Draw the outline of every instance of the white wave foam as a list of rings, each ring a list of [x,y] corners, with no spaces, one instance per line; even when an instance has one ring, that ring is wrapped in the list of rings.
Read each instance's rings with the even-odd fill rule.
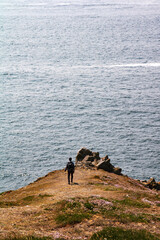
[[[107,67],[160,67],[160,63],[130,63],[128,64],[121,64],[111,65]]]
[[[85,66],[87,65],[83,66],[84,65],[77,66],[73,66],[73,68],[78,68],[76,67],[83,68],[124,68],[128,67],[126,68],[130,67],[128,68],[141,67],[160,67],[160,63],[131,63],[127,64],[119,64],[103,65],[91,65]]]
[[[61,72],[65,69],[65,71],[70,71],[75,69],[76,71],[79,70],[96,69],[103,69],[122,68],[135,68],[139,67],[143,68],[156,67],[160,67],[160,63],[131,63],[127,64],[121,64],[103,65],[75,65],[71,66],[67,65],[49,65],[51,66],[44,65],[42,69],[41,67],[41,71],[46,72],[52,71]],[[25,66],[27,65],[22,65],[20,66],[4,66],[0,67],[0,74],[7,75],[9,75],[13,73],[26,72],[30,73],[35,72],[35,70],[39,69],[39,65],[29,66],[31,65]]]

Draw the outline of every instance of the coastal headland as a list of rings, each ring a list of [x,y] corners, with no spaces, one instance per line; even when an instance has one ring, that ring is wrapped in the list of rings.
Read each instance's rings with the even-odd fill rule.
[[[143,240],[160,239],[160,192],[156,189],[151,187],[145,183],[131,178],[122,174],[122,170],[118,167],[114,167],[111,163],[109,157],[100,158],[98,153],[94,153],[89,150],[83,148],[77,153],[76,160],[76,167],[74,175],[74,182],[70,186],[67,181],[67,174],[64,169],[51,172],[45,176],[38,179],[34,182],[24,187],[14,191],[8,191],[0,194],[0,239],[69,239],[123,239],[117,237],[124,234],[124,239],[135,239]],[[86,155],[85,150],[90,151]],[[106,235],[111,237],[106,238]],[[115,234],[115,237],[111,236]]]

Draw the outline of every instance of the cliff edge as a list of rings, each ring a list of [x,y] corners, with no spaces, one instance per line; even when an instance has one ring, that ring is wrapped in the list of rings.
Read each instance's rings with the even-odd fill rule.
[[[77,166],[74,175],[74,183],[68,186],[67,177],[67,173],[62,170],[58,170],[51,172],[45,176],[36,180],[35,182],[15,191],[9,191],[0,194],[0,239],[18,239],[29,236],[41,237],[45,237],[53,239],[106,239],[101,237],[94,238],[94,233],[100,234],[102,230],[107,228],[122,229],[126,231],[140,231],[152,238],[142,238],[145,239],[160,239],[160,195],[158,191],[146,188],[141,182],[120,174],[105,171],[102,169],[95,169]]]

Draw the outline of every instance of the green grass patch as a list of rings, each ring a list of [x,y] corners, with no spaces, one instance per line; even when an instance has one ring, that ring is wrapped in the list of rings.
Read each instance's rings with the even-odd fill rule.
[[[43,194],[39,194],[38,196],[34,195],[27,196],[21,200],[19,200],[19,204],[22,205],[28,205],[32,203],[48,197],[51,197],[53,195]]]
[[[92,182],[88,182],[87,186],[88,185],[94,185],[96,184]]]
[[[60,210],[64,210],[65,209],[65,205],[70,201],[65,200],[64,200],[57,202],[56,205],[59,211]]]
[[[153,194],[146,192],[148,193],[140,191],[138,192],[139,191],[124,190],[124,192],[128,194],[130,198],[133,198],[137,200],[146,199],[152,202],[160,200],[160,196],[158,195]]]
[[[130,213],[122,212],[124,211],[119,208],[114,206],[112,208],[108,210],[109,209],[102,208],[101,210],[101,214],[108,218],[115,219],[120,222],[122,223],[141,222],[147,223],[150,222],[150,218],[144,214],[136,214],[129,212]]]
[[[96,179],[100,179],[100,176],[96,175],[92,178]]]
[[[34,195],[27,196],[19,200],[15,201],[0,201],[0,208],[5,208],[15,206],[23,206],[28,205],[34,202],[39,201],[42,199],[47,197],[51,197],[53,195],[43,194],[39,194],[38,196],[34,196]]]
[[[120,213],[118,216],[118,214],[115,216],[118,221],[122,223],[137,222],[142,222],[147,223],[151,221],[142,214],[125,213]]]
[[[81,203],[77,201],[72,201],[74,202],[69,202],[65,205],[65,209],[73,209],[78,208],[78,210],[81,206]]]
[[[32,202],[34,200],[35,196],[28,196],[22,199],[24,202]]]
[[[160,216],[153,215],[149,214],[150,215],[146,214],[147,216],[151,216],[151,219],[154,221],[160,221]]]
[[[85,219],[89,219],[92,216],[93,212],[92,204],[91,204],[85,199],[81,199],[81,201],[78,200],[80,199],[69,199],[71,200],[67,201],[64,200],[58,203],[56,210],[57,211],[57,215],[55,219],[56,223],[61,226],[65,226],[68,224],[74,224],[79,223]]]
[[[15,206],[27,205],[31,203],[34,199],[36,197],[32,196],[28,196],[22,199],[23,200],[15,201],[4,201],[0,202],[0,207],[3,208]]]
[[[57,205],[56,203],[58,211],[60,211],[65,212],[69,210],[72,211],[79,210],[81,208],[81,204],[80,202],[75,200],[76,199],[72,199],[68,201],[67,200],[63,200],[59,202],[57,202]]]
[[[108,227],[104,229],[103,230],[96,233],[91,236],[90,240],[159,240],[159,238],[144,230],[134,230],[128,229],[126,230],[121,228],[115,227]]]
[[[129,198],[125,198],[122,200],[116,200],[115,202],[120,204],[132,207],[143,208],[150,208],[150,204],[142,202],[139,200],[137,200]]]
[[[18,203],[13,201],[4,201],[0,202],[0,208],[5,208],[14,206],[18,206]]]
[[[153,219],[153,217],[149,215],[141,213],[137,213],[137,215],[135,212],[127,211],[127,210],[123,205],[129,206],[140,207],[146,207],[146,203],[141,202],[133,199],[128,198],[121,200],[115,200],[112,205],[108,205],[103,201],[101,203],[101,199],[107,201],[107,200],[102,198],[102,199],[91,197],[92,198],[71,199],[68,201],[64,200],[55,205],[56,212],[56,216],[57,215],[55,219],[57,224],[64,226],[68,224],[73,224],[81,222],[84,219],[88,219],[93,216],[93,214],[97,213],[102,215],[109,219],[112,219],[125,224],[133,222],[139,223],[137,222],[147,223],[151,222]],[[158,221],[158,217],[154,220]]]
[[[38,197],[43,199],[44,198],[52,197],[54,195],[44,194],[39,194]]]
[[[64,214],[59,214],[56,218],[56,220],[55,218],[57,224],[61,226],[65,226],[69,224],[70,225],[74,224],[79,223],[83,220],[85,219],[89,219],[90,217],[91,216],[87,213],[62,213]]]
[[[84,203],[84,207],[90,210],[93,210],[94,206],[93,204],[88,201]]]

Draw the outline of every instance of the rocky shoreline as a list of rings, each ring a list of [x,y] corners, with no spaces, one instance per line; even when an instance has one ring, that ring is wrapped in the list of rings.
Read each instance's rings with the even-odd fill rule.
[[[156,182],[154,178],[150,178],[147,182],[147,180],[138,180],[146,187],[152,189],[160,190],[160,182]]]
[[[97,170],[101,169],[108,172],[117,174],[118,175],[124,175],[122,174],[122,170],[120,167],[116,167],[112,165],[108,156],[107,154],[106,156],[101,158],[99,152],[92,152],[92,151],[88,149],[83,147],[78,152],[76,156],[76,166],[88,169],[93,169],[93,170],[97,169]],[[150,178],[148,181],[144,180],[137,180],[140,182],[146,187],[152,189],[160,190],[160,182],[156,182],[154,178]]]

